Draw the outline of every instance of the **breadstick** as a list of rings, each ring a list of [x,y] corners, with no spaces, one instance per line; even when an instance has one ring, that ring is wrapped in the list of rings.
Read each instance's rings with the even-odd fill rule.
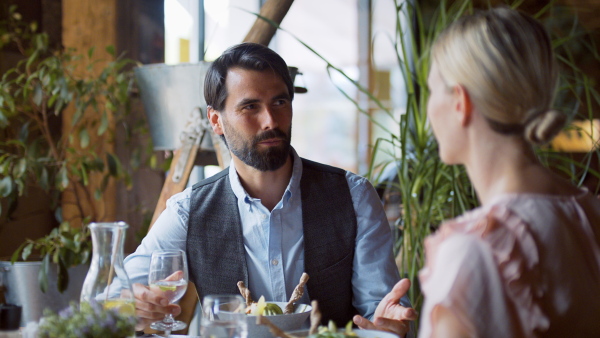
[[[304,286],[307,282],[309,278],[309,276],[307,273],[303,273],[300,279],[299,283],[294,290],[291,296],[289,301],[286,305],[284,310],[283,311],[284,314],[289,314],[294,312],[294,303],[302,298],[302,297],[304,293]]]
[[[238,281],[237,285],[240,292],[243,297],[245,298],[246,302],[246,306],[250,307],[253,302],[250,290],[246,287],[244,282],[242,281]]]
[[[321,314],[319,309],[318,308],[318,302],[314,299],[311,303],[312,308],[310,316],[310,326],[309,335],[316,334],[321,321]]]

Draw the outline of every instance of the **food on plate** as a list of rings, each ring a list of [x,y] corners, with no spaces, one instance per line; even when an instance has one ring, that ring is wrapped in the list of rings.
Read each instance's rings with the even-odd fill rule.
[[[252,299],[250,290],[248,289],[243,281],[239,281],[237,284],[239,291],[246,301],[246,314],[259,316],[258,315],[268,316],[286,314],[290,314],[294,312],[294,303],[301,299],[304,293],[304,287],[309,278],[308,274],[303,273],[299,283],[294,290],[283,311],[277,304],[265,302],[264,295],[260,297],[258,302],[254,302]]]
[[[254,302],[251,297],[249,289],[246,287],[244,282],[240,281],[237,284],[241,294],[246,300],[246,314],[253,315],[267,315],[267,316],[284,314],[282,310],[277,304],[271,303],[267,303],[264,298],[264,296],[260,297],[258,302]]]
[[[264,298],[264,296],[261,296],[258,302],[253,302],[250,306],[246,308],[246,314],[255,315],[271,316],[275,315],[279,315],[284,314],[280,307],[276,304],[272,303],[267,303]]]
[[[344,331],[339,331],[334,321],[329,321],[328,325],[327,327],[323,326],[319,326],[317,333],[311,334],[306,338],[338,338],[353,337],[357,337],[357,333],[353,332],[352,325],[352,321],[349,321],[345,327]]]
[[[275,337],[286,338],[335,338],[358,337],[358,335],[352,330],[352,321],[348,322],[344,330],[339,330],[333,321],[329,321],[328,326],[320,326],[321,314],[319,310],[317,301],[313,301],[311,304],[312,307],[310,319],[311,323],[311,327],[308,333],[308,336],[304,335],[300,336],[294,334],[286,333],[274,324],[267,318],[261,315],[257,315],[257,325],[266,325]]]

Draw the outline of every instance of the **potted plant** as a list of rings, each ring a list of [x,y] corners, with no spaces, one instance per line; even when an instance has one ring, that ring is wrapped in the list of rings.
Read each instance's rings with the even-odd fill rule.
[[[0,21],[0,49],[11,45],[22,54],[22,60],[3,74],[0,81],[0,196],[9,206],[0,213],[9,213],[19,197],[26,195],[28,186],[36,186],[48,193],[59,225],[46,236],[38,239],[29,239],[14,252],[11,261],[16,262],[20,257],[24,260],[37,254],[42,262],[38,278],[41,289],[45,292],[54,281],[48,279],[48,273],[57,268],[57,288],[62,292],[69,284],[68,269],[74,265],[87,263],[91,253],[90,233],[84,225],[102,217],[92,207],[111,180],[118,179],[130,186],[130,173],[123,167],[115,154],[104,149],[104,140],[114,137],[109,121],[120,121],[126,117],[133,82],[132,61],[115,55],[113,46],[105,49],[115,60],[106,62],[94,58],[94,49],[90,49],[84,57],[71,50],[55,50],[50,47],[47,34],[37,31],[37,24],[24,22],[14,6],[9,9],[9,17]],[[68,188],[76,194],[76,198],[71,202],[80,213],[77,219],[62,219],[61,195]],[[93,180],[94,175],[97,183],[92,193],[88,188]],[[62,121],[63,115],[69,111],[72,115],[69,121]]]

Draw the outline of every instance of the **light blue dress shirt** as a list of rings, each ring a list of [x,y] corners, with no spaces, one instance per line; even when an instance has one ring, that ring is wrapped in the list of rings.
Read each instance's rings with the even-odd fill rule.
[[[304,270],[303,230],[300,191],[300,180],[302,173],[302,163],[296,152],[292,150],[294,160],[292,177],[282,198],[271,212],[261,204],[261,200],[249,196],[242,186],[232,160],[229,170],[229,177],[232,188],[237,198],[242,225],[249,278],[248,284],[252,297],[256,300],[262,295],[268,301],[288,301]],[[379,302],[392,288],[399,279],[399,275],[392,252],[392,235],[381,201],[372,185],[363,177],[347,172],[346,176],[357,217],[357,232],[352,281],[354,298],[353,305],[365,318],[371,318]],[[159,217],[136,251],[125,259],[125,267],[132,283],[141,283],[146,285],[151,254],[155,250],[180,249],[185,251],[190,201],[191,187],[171,197],[166,204],[166,209]],[[308,287],[300,303],[310,304]],[[408,306],[408,300],[403,298],[403,305]],[[194,260],[194,256],[187,259]]]

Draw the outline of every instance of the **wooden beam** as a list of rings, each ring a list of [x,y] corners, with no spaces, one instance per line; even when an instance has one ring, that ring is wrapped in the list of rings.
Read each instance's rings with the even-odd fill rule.
[[[113,57],[104,50],[108,45],[117,46],[116,28],[117,24],[117,0],[62,0],[62,41],[65,48],[73,48],[77,54],[86,55],[88,50],[94,46],[95,50],[93,58],[112,62]],[[71,184],[69,189],[62,195],[63,218],[77,225],[85,217],[90,215],[94,221],[113,221],[116,213],[116,186],[114,181],[109,183],[100,200],[94,198],[94,191],[101,186],[102,176],[98,174],[90,177],[90,183],[88,187],[84,187]],[[105,158],[104,153],[109,152],[114,152],[114,142],[109,132],[100,137],[90,134],[90,143],[101,158]],[[77,134],[72,130],[71,123],[74,112],[73,107],[69,107],[63,114],[63,122],[62,131],[63,135],[72,135],[77,139]],[[97,119],[100,112],[90,108],[85,113],[85,118]],[[84,64],[77,66],[74,71],[75,75],[83,75],[86,71]],[[91,76],[99,74],[104,63],[98,63],[91,72]],[[109,131],[115,129],[113,117],[109,116]],[[99,107],[103,106],[104,102],[98,102]]]

